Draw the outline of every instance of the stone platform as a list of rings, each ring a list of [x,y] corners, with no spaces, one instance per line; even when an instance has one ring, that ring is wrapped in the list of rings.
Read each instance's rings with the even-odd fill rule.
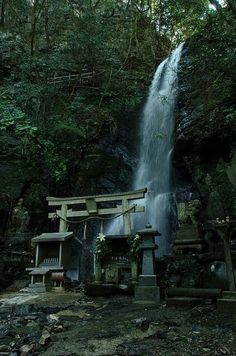
[[[44,283],[34,283],[32,284],[33,283],[29,284],[28,289],[29,293],[45,293],[46,291],[46,287]]]
[[[236,312],[236,291],[224,291],[222,297],[223,295],[223,297],[217,300],[217,309],[219,312],[226,313],[230,313],[235,314]]]
[[[142,301],[143,303],[148,301],[150,303],[155,303],[159,304],[160,302],[160,288],[156,286],[135,286],[135,302],[140,302]]]
[[[175,307],[173,306],[180,307],[178,306],[185,307],[192,307],[200,304],[204,301],[203,300],[202,298],[190,297],[169,297],[171,298],[167,298],[166,301],[167,306]]]

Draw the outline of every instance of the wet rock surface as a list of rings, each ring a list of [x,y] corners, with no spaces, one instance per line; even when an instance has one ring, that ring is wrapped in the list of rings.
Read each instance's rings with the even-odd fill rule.
[[[236,355],[236,316],[219,314],[216,310],[214,305],[202,305],[192,308],[169,308],[163,303],[159,305],[142,305],[133,303],[133,298],[126,296],[118,296],[111,298],[90,298],[81,293],[46,293],[25,303],[32,305],[24,315],[18,315],[14,304],[8,314],[0,314],[0,355],[56,355],[60,356],[71,355],[87,356],[94,355],[127,356],[138,355],[142,356],[163,355]]]
[[[223,71],[217,66],[222,52],[227,52],[227,43],[221,38],[218,43],[219,47],[216,51],[214,41],[210,40],[207,32],[194,36],[186,41],[179,66],[178,79],[179,88],[175,115],[176,121],[176,130],[174,154],[176,197],[178,202],[183,202],[193,199],[199,199],[203,205],[201,215],[204,220],[213,219],[217,217],[223,218],[227,215],[234,217],[236,213],[235,198],[236,194],[234,174],[235,170],[235,121],[229,113],[235,113],[235,88],[227,93],[227,99],[223,97],[224,87],[224,81],[233,82],[233,71],[229,70],[224,78],[216,89],[215,83],[216,73]],[[217,60],[214,65],[210,53],[213,45]],[[211,65],[203,66],[211,57]],[[210,36],[215,36],[214,29]],[[200,61],[198,56],[204,54]]]

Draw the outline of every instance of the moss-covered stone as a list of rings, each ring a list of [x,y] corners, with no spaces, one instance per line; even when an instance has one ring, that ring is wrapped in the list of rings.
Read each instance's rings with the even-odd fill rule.
[[[235,206],[236,196],[236,155],[235,150],[236,138],[236,127],[235,112],[236,114],[234,81],[235,75],[235,59],[233,47],[236,42],[235,30],[235,22],[231,22],[230,13],[214,13],[209,18],[204,30],[189,39],[186,43],[180,63],[179,80],[179,91],[176,114],[176,132],[175,163],[178,176],[184,176],[189,178],[182,183],[191,187],[190,196],[194,190],[203,204],[203,211],[204,219],[210,219],[218,217],[232,216],[236,214]]]

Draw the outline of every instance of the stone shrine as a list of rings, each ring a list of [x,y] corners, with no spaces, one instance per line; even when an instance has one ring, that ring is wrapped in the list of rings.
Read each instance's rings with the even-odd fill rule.
[[[60,276],[59,287],[62,287],[64,277],[64,273],[71,268],[70,262],[71,244],[71,240],[73,236],[73,232],[65,232],[63,233],[58,232],[54,233],[44,233],[32,239],[32,243],[36,245],[35,266],[31,268],[27,268],[31,277],[31,283],[29,286],[30,291],[45,292],[47,288],[52,288],[52,274],[56,272],[63,272]],[[56,285],[54,282],[54,288]]]

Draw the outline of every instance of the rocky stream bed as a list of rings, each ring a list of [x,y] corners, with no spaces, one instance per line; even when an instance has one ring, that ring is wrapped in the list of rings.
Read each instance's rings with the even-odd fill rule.
[[[207,304],[191,308],[167,307],[164,302],[158,306],[151,304],[147,305],[134,303],[132,298],[127,296],[117,296],[109,298],[98,298],[94,299],[87,297],[82,291],[78,293],[48,293],[40,295],[33,295],[16,293],[8,295],[2,295],[0,299],[0,355],[23,356],[27,355],[64,356],[74,355],[85,356],[95,355],[100,356],[107,355],[114,356],[195,355],[236,355],[236,315],[220,314],[216,311],[215,305]]]

